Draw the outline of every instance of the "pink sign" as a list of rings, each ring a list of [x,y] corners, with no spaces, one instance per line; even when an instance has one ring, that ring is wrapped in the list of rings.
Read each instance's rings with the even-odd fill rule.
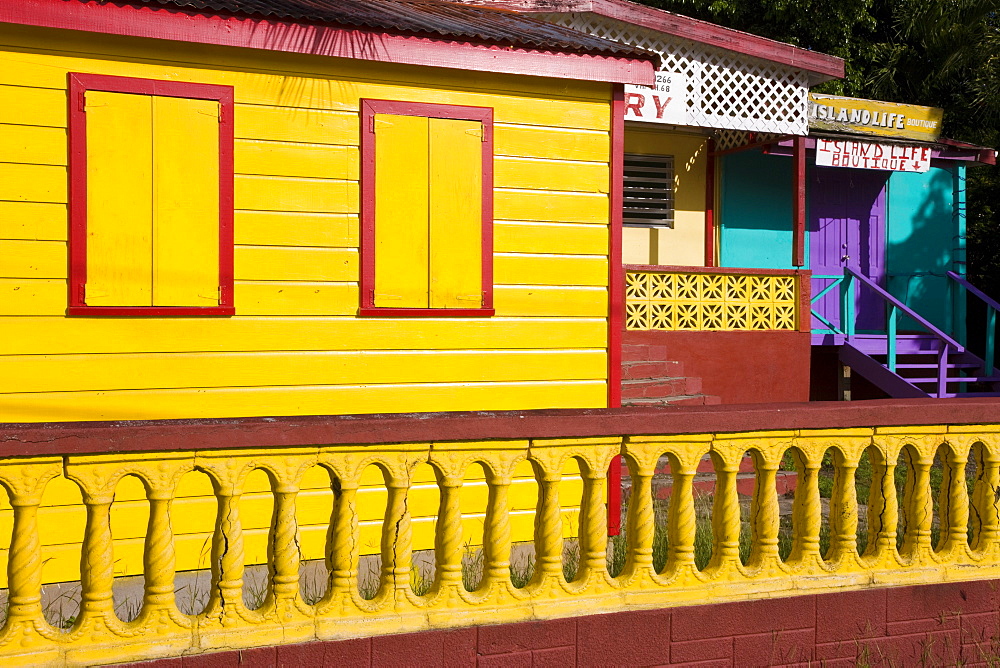
[[[823,166],[914,172],[924,172],[929,171],[932,148],[857,141],[816,139],[816,165]]]

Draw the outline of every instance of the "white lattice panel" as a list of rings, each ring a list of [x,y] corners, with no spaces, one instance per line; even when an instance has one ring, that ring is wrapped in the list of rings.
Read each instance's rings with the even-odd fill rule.
[[[590,34],[661,54],[664,70],[682,73],[688,77],[688,112],[687,125],[719,129],[802,135],[807,133],[807,105],[808,85],[807,74],[801,70],[696,43],[590,13],[554,13],[536,15],[540,18]]]

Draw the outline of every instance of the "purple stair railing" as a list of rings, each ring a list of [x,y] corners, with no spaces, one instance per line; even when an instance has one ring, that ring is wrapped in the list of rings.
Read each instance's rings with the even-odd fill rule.
[[[997,312],[1000,308],[1000,304],[970,283],[966,278],[953,271],[947,271],[947,276],[955,281],[967,291],[984,302],[987,308],[984,366],[986,373],[992,375],[995,371],[995,341]]]
[[[896,378],[885,378],[880,382],[874,378],[870,379],[894,396],[926,396],[930,394],[918,388],[897,372],[897,355],[899,340],[896,321],[901,313],[907,315],[929,333],[937,342],[936,392],[932,396],[944,396],[948,394],[948,369],[955,365],[949,365],[949,354],[952,350],[957,353],[966,353],[964,346],[867,277],[846,267],[844,279],[841,283],[841,326],[845,335],[845,344],[851,348],[846,357],[858,364],[864,357],[886,370]],[[886,364],[880,364],[850,342],[857,337],[855,308],[857,291],[860,284],[865,286],[886,302],[887,312],[885,344]],[[988,372],[992,371],[992,367],[983,365]]]

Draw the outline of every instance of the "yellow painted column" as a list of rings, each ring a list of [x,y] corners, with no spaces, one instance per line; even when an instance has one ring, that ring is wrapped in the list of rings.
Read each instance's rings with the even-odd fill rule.
[[[737,487],[737,476],[743,453],[742,449],[724,448],[713,442],[712,457],[716,475],[715,493],[712,512],[712,521],[714,540],[712,557],[705,571],[713,577],[731,575],[740,571],[739,541],[741,526],[741,515]]]
[[[964,449],[959,450],[949,444],[941,453],[943,473],[938,502],[939,514],[939,539],[937,553],[947,555],[954,560],[959,560],[967,553],[968,537],[969,497],[965,474],[968,457],[968,451]]]
[[[490,460],[486,478],[489,492],[484,527],[484,578],[480,590],[487,592],[492,596],[501,595],[501,592],[512,592],[513,588],[510,581],[510,561],[511,539],[509,489],[512,482],[512,472],[519,458],[509,456]]]
[[[641,449],[629,442],[626,452],[625,460],[628,466],[632,485],[629,497],[626,523],[628,554],[625,566],[621,576],[633,589],[645,582],[653,580],[655,575],[653,564],[653,545],[655,529],[655,519],[652,498],[652,481],[658,456],[655,450]]]
[[[872,470],[872,483],[868,505],[868,524],[869,538],[865,556],[869,558],[868,567],[891,567],[898,564],[896,543],[898,519],[898,503],[894,478],[897,459],[897,450],[888,450],[883,446],[877,445],[869,451]]]
[[[822,559],[819,548],[819,541],[822,519],[818,481],[823,452],[818,448],[811,448],[807,451],[797,448],[793,452],[796,463],[798,478],[793,505],[793,521],[794,538],[792,550],[787,562],[805,570],[812,572]]]
[[[46,622],[41,602],[42,570],[41,546],[37,514],[45,486],[62,472],[63,462],[61,458],[38,457],[30,461],[9,460],[0,465],[0,480],[9,493],[13,514],[13,524],[7,568],[9,600],[8,614],[0,647],[8,652],[34,650],[33,658],[39,663],[55,662],[59,653],[58,648],[49,641],[60,633]]]
[[[1000,489],[1000,446],[993,443],[988,445],[978,441],[972,448],[976,458],[978,476],[973,489],[972,514],[974,532],[971,547],[974,552],[984,554],[996,550],[1000,543],[1000,493],[996,492]]]
[[[853,561],[857,554],[858,504],[856,489],[856,473],[858,466],[857,452],[852,452],[850,456],[845,455],[840,449],[834,449],[833,460],[835,470],[833,488],[830,503],[829,517],[830,525],[830,548],[829,561],[839,564],[848,560]]]
[[[355,467],[337,466],[331,469],[334,476],[334,503],[327,543],[326,560],[330,575],[330,582],[327,593],[317,605],[317,613],[329,615],[341,615],[353,610],[360,597],[358,592],[359,544],[359,524],[356,504],[360,473]]]
[[[388,495],[385,519],[383,526],[381,547],[382,561],[382,576],[380,590],[377,599],[387,596],[392,598],[397,609],[404,607],[407,601],[407,595],[410,591],[410,573],[412,550],[411,518],[407,505],[407,498],[410,484],[408,472],[391,471],[387,484]]]
[[[562,565],[563,539],[562,534],[562,518],[559,495],[559,487],[562,480],[562,465],[565,459],[564,453],[558,450],[537,448],[533,443],[530,450],[534,469],[539,488],[538,503],[535,516],[535,536],[536,566],[532,581],[532,588],[547,588],[557,586],[563,580]]]
[[[930,470],[933,463],[933,452],[919,451],[911,445],[902,449],[909,469],[904,489],[903,508],[905,515],[905,530],[900,555],[918,562],[922,561],[924,556],[931,552],[931,527],[933,516],[933,502],[930,485]]]
[[[761,573],[778,571],[780,567],[779,541],[780,517],[776,487],[777,474],[782,454],[766,456],[762,450],[756,448],[752,453],[756,476],[753,501],[751,505],[751,520],[753,548],[747,566]]]

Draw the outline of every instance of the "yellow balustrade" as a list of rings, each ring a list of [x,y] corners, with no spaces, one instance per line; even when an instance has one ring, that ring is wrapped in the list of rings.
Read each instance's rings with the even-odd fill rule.
[[[746,331],[775,330],[796,330],[800,325],[799,300],[799,276],[790,271],[788,275],[770,274],[740,274],[738,270],[728,270],[724,273],[642,270],[626,271],[626,328],[631,330]]]
[[[0,660],[4,665],[58,663],[89,665],[268,645],[617,611],[867,588],[1000,577],[1000,425],[891,427],[732,433],[325,446],[182,452],[23,457],[0,460],[0,480],[13,509],[8,565],[8,609],[0,637]],[[38,513],[45,487],[58,479],[79,486],[86,522],[81,544],[81,611],[65,629],[48,622],[42,596],[43,524]],[[171,517],[179,480],[193,470],[211,478],[217,509],[211,552],[211,594],[200,614],[184,614],[175,599],[175,545]],[[120,620],[114,605],[116,546],[113,517],[116,490],[126,475],[143,481],[149,509],[144,546],[144,592],[135,619]],[[329,475],[334,496],[325,549],[326,582],[319,596],[303,596],[297,506],[302,480],[317,466]],[[268,476],[272,505],[266,589],[257,606],[244,601],[249,576],[242,518],[250,512],[244,494],[247,477],[258,469]],[[431,466],[439,491],[431,587],[415,590],[410,498],[418,465]],[[382,473],[386,493],[378,583],[369,597],[358,591],[365,567],[359,543],[359,487],[371,465]],[[512,576],[511,486],[517,466],[528,461],[538,488],[534,533],[534,571],[524,584]],[[474,592],[463,586],[462,565],[468,538],[463,535],[462,489],[471,466],[484,469],[488,493],[483,529],[483,578]],[[625,536],[608,545],[606,509],[608,466],[619,453],[629,470]],[[778,476],[797,476],[789,535],[776,487]],[[564,506],[579,506],[578,538],[566,539]],[[861,465],[872,478],[868,498],[856,497]],[[573,461],[583,486],[563,486],[564,473]],[[701,532],[711,534],[711,558],[698,554]],[[666,512],[655,490],[671,485]],[[711,518],[704,517],[702,494],[711,494]],[[970,458],[976,470],[972,483],[966,477]],[[753,476],[752,496],[742,481]],[[612,547],[625,561],[607,558]],[[867,507],[867,521],[858,521],[861,507]]]

